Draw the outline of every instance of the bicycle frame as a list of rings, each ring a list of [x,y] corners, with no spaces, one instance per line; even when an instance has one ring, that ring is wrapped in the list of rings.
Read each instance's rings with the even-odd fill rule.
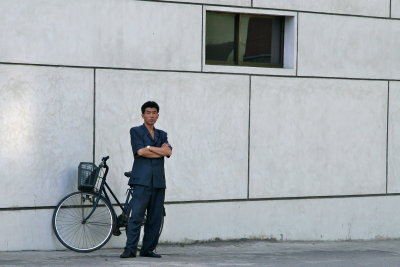
[[[125,207],[121,204],[109,186],[106,181],[106,179],[109,169],[108,164],[107,166],[106,161],[102,161],[102,162],[99,167],[100,168],[105,168],[104,176],[100,178],[102,179],[100,186],[98,190],[96,199],[94,203],[93,204],[93,208],[89,214],[83,219],[83,223],[85,223],[91,216],[97,207],[101,196],[105,196],[104,197],[109,203],[111,205],[114,216],[116,217],[116,213],[110,198],[107,193],[107,189],[111,194],[113,198],[117,203],[117,204],[121,209],[123,213],[123,214],[127,214],[129,209],[129,200],[131,193],[131,189],[127,189],[130,191],[128,195],[127,196],[125,203]]]

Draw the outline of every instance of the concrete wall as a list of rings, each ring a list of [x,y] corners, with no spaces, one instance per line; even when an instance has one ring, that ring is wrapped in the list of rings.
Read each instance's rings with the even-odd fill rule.
[[[167,216],[165,222],[161,241],[188,243],[198,240],[212,240],[216,238],[227,239],[247,238],[283,241],[292,240],[310,241],[374,239],[385,239],[400,238],[400,218],[396,215],[396,208],[400,200],[399,196],[386,197],[380,196],[376,197],[331,198],[313,199],[248,201],[230,201],[215,203],[202,203],[170,204],[166,205]],[[0,220],[2,227],[2,233],[10,233],[0,241],[2,250],[42,250],[65,249],[51,232],[51,222],[52,210],[48,209],[41,210],[11,211],[3,211]],[[117,237],[112,237],[105,247],[123,247],[127,237],[123,234]],[[26,218],[31,218],[28,225]],[[32,229],[29,225],[34,225],[34,232]],[[19,229],[17,234],[15,229]]]
[[[77,167],[80,161],[99,161],[103,155],[111,155],[109,181],[120,199],[124,197],[127,180],[122,175],[132,164],[129,128],[141,123],[140,105],[151,98],[160,103],[161,109],[158,127],[168,132],[175,155],[166,161],[167,183],[167,215],[161,242],[189,242],[196,240],[251,238],[286,240],[333,240],[399,238],[399,216],[394,212],[400,190],[400,69],[398,48],[400,44],[400,0],[287,1],[259,0],[220,1],[212,0],[193,1],[79,0],[5,0],[0,2],[0,143],[1,190],[0,207],[0,250],[43,249],[62,249],[51,229],[52,209],[65,194],[76,190]],[[282,69],[216,66],[205,65],[204,44],[205,14],[207,10],[283,15],[287,17],[285,53],[290,55]],[[124,235],[110,239],[109,247],[123,247]]]
[[[400,0],[391,0],[391,16],[394,18],[400,18]]]
[[[201,64],[201,23],[202,19],[201,6],[170,4],[164,4],[142,1],[88,0],[90,1],[72,0],[66,4],[64,0],[26,1],[18,1],[6,0],[1,2],[2,14],[2,21],[0,28],[2,35],[2,48],[0,52],[1,62],[9,62],[85,66],[130,68],[199,71]],[[188,32],[187,28],[193,29]]]
[[[280,9],[284,9],[302,11],[307,11],[319,13],[329,13],[342,14],[366,16],[383,17],[388,17],[390,12],[390,0],[299,0],[295,1],[289,0],[253,0],[253,6],[256,7]]]
[[[313,14],[299,14],[299,35],[298,50],[299,48],[298,74],[302,76],[312,76],[335,77],[352,78],[395,79],[400,76],[400,55],[397,51],[400,46],[400,21],[396,20],[363,18],[359,17]],[[311,40],[309,36],[316,35],[319,37]]]
[[[0,69],[0,88],[1,92],[0,103],[0,124],[1,154],[0,158],[1,174],[1,195],[0,208],[36,206],[52,206],[61,194],[65,194],[76,188],[76,168],[71,168],[71,164],[78,165],[82,158],[90,159],[93,151],[93,70],[87,69],[42,67],[1,64]]]
[[[346,195],[380,193],[386,193],[386,150],[387,82],[381,81],[336,80],[326,79],[252,77],[252,84],[250,141],[250,196],[258,198],[289,197],[324,195]]]
[[[389,125],[388,138],[389,146],[388,153],[389,157],[388,172],[388,192],[400,192],[400,119],[400,82],[394,81],[390,83],[390,94],[389,103],[390,107],[389,112]]]

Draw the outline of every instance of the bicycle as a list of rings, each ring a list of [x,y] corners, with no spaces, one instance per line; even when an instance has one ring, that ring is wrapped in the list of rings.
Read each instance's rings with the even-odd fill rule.
[[[58,240],[67,248],[77,252],[91,252],[101,248],[109,241],[112,235],[120,236],[121,232],[120,228],[127,228],[131,210],[129,203],[132,197],[132,187],[127,189],[127,196],[124,204],[120,203],[106,181],[109,167],[106,163],[110,156],[105,156],[102,160],[98,167],[94,163],[84,162],[80,163],[78,169],[78,191],[65,196],[57,205],[53,213],[52,222],[53,230]],[[106,190],[110,192],[122,212],[118,217]],[[124,175],[130,178],[130,172],[125,172]],[[163,223],[162,221],[159,234],[161,234]],[[144,218],[142,225],[146,222]]]

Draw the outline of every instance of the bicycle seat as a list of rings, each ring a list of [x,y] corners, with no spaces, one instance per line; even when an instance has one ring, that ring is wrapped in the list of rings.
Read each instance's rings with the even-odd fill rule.
[[[129,178],[130,178],[131,174],[131,171],[127,172],[124,172],[124,175]]]

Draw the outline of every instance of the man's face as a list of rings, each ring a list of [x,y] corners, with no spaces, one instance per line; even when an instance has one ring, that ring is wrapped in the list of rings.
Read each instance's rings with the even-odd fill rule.
[[[145,124],[149,125],[153,125],[155,124],[157,120],[159,115],[156,108],[146,108],[144,114],[142,114],[142,118],[143,118]]]

